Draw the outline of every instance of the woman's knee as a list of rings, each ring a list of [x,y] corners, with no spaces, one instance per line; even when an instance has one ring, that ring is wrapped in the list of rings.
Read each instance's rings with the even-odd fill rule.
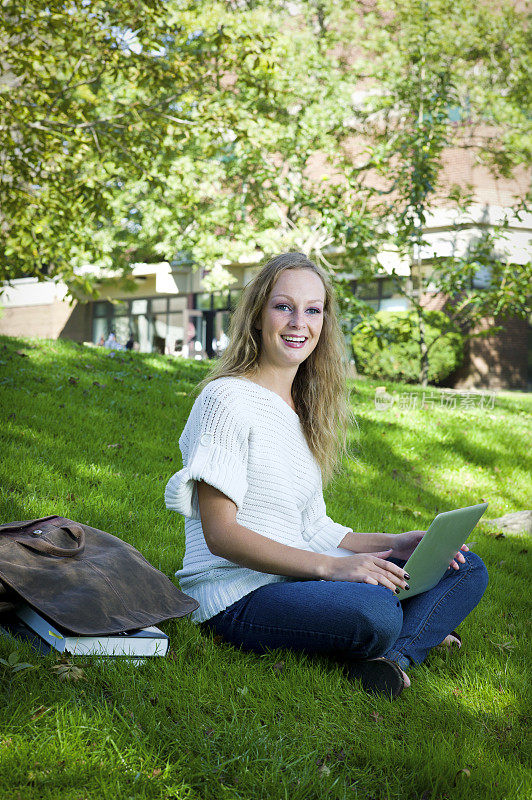
[[[482,559],[475,553],[470,551],[463,554],[465,555],[466,563],[462,566],[467,566],[469,573],[469,582],[474,584],[476,589],[480,596],[482,596],[486,589],[489,581],[488,571]]]
[[[402,608],[400,603],[390,590],[380,587],[374,587],[379,590],[374,593],[373,602],[359,611],[358,626],[358,642],[353,642],[358,657],[372,658],[380,656],[392,648],[399,636],[402,628],[403,618]]]

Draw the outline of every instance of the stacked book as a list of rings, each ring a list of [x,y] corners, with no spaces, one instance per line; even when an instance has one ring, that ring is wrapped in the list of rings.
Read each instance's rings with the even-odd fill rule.
[[[31,643],[34,648],[43,653],[53,650],[71,655],[121,656],[137,658],[166,655],[169,643],[168,636],[155,626],[128,632],[99,636],[88,636],[72,634],[57,627],[24,602],[8,615],[0,620],[0,635],[15,636]]]

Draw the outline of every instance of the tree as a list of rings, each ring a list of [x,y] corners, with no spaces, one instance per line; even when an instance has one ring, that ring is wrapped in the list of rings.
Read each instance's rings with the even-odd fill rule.
[[[234,256],[254,248],[267,253],[293,246],[355,273],[362,281],[383,273],[378,254],[391,246],[412,268],[408,283],[394,271],[391,275],[418,315],[421,381],[427,382],[429,351],[438,341],[427,342],[424,332],[427,310],[424,300],[429,289],[446,295],[448,328],[442,327],[441,336],[458,327],[471,336],[478,321],[488,314],[526,314],[530,267],[513,269],[495,256],[494,240],[504,234],[508,220],[477,241],[467,252],[445,259],[434,256],[430,270],[421,263],[421,252],[431,247],[424,233],[429,212],[441,203],[458,209],[465,223],[470,198],[467,187],[443,187],[442,157],[451,147],[473,147],[478,160],[489,165],[497,175],[507,175],[530,158],[527,111],[530,83],[526,79],[529,60],[524,16],[504,0],[497,9],[468,0],[378,0],[368,9],[349,3],[309,0],[300,4],[290,21],[283,3],[268,3],[269,24],[263,15],[264,3],[249,3],[248,20],[270,36],[268,79],[258,87],[234,83],[234,103],[243,108],[250,102],[260,109],[253,135],[238,125],[226,147],[225,208],[218,208],[220,225],[210,249],[195,245],[208,261],[224,253]],[[363,311],[345,278],[339,281],[345,309],[358,316]],[[490,270],[491,284],[475,289],[474,278],[482,268]],[[365,101],[354,103],[353,93],[363,81],[368,90]],[[321,178],[311,166],[320,158],[324,166]],[[359,164],[362,149],[367,148],[365,163]]]
[[[268,0],[173,0],[107,5],[103,0],[41,3],[34,0],[21,6],[8,2],[2,34],[6,124],[0,129],[0,185],[3,275],[35,274],[65,276],[74,289],[89,289],[73,267],[90,261],[127,271],[131,260],[172,260],[177,252],[186,253],[199,265],[220,268],[229,261],[255,261],[260,255],[296,248],[367,280],[379,273],[381,248],[391,245],[413,265],[413,278],[422,284],[409,287],[396,276],[423,321],[422,295],[427,276],[415,270],[428,209],[441,199],[441,156],[450,145],[475,146],[478,156],[504,175],[528,157],[530,146],[526,137],[527,49],[522,16],[503,0],[499,11],[465,0],[376,0],[367,6],[346,0]],[[515,307],[524,282],[506,279],[504,296],[487,292],[475,301],[465,277],[461,285],[462,312]],[[442,291],[452,288],[454,275],[469,276],[488,258],[485,246],[474,257],[437,263],[433,278]],[[489,116],[490,137],[465,142],[465,134]],[[354,315],[363,310],[344,279],[344,303]],[[452,124],[449,108],[462,113],[462,126]],[[456,190],[456,200],[466,206],[466,194]],[[495,292],[498,266],[491,264]],[[360,85],[370,92],[360,100]]]
[[[441,336],[459,327],[472,336],[479,321],[489,314],[526,316],[531,277],[530,265],[513,267],[495,256],[495,243],[509,223],[507,219],[477,240],[468,251],[446,259],[434,256],[430,269],[424,269],[421,253],[431,248],[424,231],[430,209],[442,203],[459,208],[464,222],[470,198],[466,187],[455,187],[445,196],[442,184],[442,156],[451,147],[474,147],[479,161],[489,164],[496,174],[509,175],[514,167],[528,161],[531,140],[526,136],[531,82],[524,79],[529,64],[525,20],[510,3],[501,2],[499,8],[466,0],[397,0],[375,4],[376,17],[368,14],[364,40],[368,55],[365,65],[374,90],[363,109],[358,110],[359,129],[369,141],[367,162],[356,169],[357,180],[366,175],[365,189],[374,214],[383,220],[377,236],[381,246],[391,246],[411,267],[411,280],[407,282],[393,270],[398,291],[405,295],[418,316],[421,384],[427,383],[429,350],[439,339],[426,343],[425,326],[430,311],[425,302],[428,289],[446,295],[448,325],[442,329]],[[489,270],[490,282],[481,288],[475,288],[475,276],[482,270]],[[516,198],[515,215],[524,207],[523,199]],[[453,124],[453,111],[461,116],[461,125]],[[367,321],[376,328],[379,321]]]
[[[188,252],[197,264],[212,266],[238,260],[254,261],[263,254],[286,249],[320,250],[333,242],[338,219],[343,222],[363,200],[357,199],[348,183],[332,180],[329,166],[325,165],[320,174],[309,168],[315,156],[329,161],[336,151],[344,118],[351,112],[349,92],[336,63],[307,18],[287,12],[284,3],[255,3],[205,4],[195,13],[198,32],[208,26],[214,12],[225,33],[223,65],[227,63],[227,51],[244,39],[256,42],[241,59],[240,68],[219,76],[220,98],[212,100],[213,121],[211,131],[195,140],[195,149],[176,155],[169,153],[156,158],[151,168],[161,177],[157,187],[133,180],[116,200],[115,217],[129,220],[131,225],[103,231],[110,254],[116,246],[129,248],[134,258],[170,258],[177,248]],[[195,190],[194,202],[183,203],[183,186],[189,199]],[[221,114],[213,115],[217,105]]]
[[[231,124],[236,114],[224,104],[225,90],[219,79],[225,74],[247,74],[248,54],[260,54],[264,44],[259,34],[229,38],[216,18],[217,3],[120,0],[110,3],[105,0],[31,0],[21,3],[4,1],[0,34],[0,88],[3,103],[0,130],[0,281],[23,275],[66,278],[73,291],[92,291],[89,276],[82,276],[75,268],[102,256],[106,248],[102,231],[120,225],[121,196],[135,181],[153,196],[164,192],[171,174],[153,169],[154,162],[178,165],[181,158],[190,166],[216,145],[219,129]],[[181,182],[180,208],[199,208],[196,174],[189,182]],[[127,253],[117,247],[105,266],[128,270]],[[197,30],[197,16],[206,7],[214,12],[203,16],[201,30]],[[124,222],[134,230],[134,218]]]

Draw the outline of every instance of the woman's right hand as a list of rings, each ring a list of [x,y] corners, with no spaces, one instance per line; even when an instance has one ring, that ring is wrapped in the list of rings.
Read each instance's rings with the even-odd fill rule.
[[[352,556],[328,556],[329,561],[324,579],[336,581],[351,581],[384,586],[394,592],[399,588],[408,589],[408,577],[404,570],[391,562],[385,560],[392,553],[391,549],[374,553],[359,553]]]

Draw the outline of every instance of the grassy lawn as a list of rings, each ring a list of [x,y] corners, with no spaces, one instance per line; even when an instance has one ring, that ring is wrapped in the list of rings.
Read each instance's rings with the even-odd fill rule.
[[[38,656],[24,645],[0,640],[0,657],[16,652],[36,669],[18,672],[0,665],[0,797],[12,800],[107,798],[256,799],[454,800],[458,798],[529,798],[532,791],[529,757],[530,678],[527,674],[527,624],[530,617],[530,540],[518,535],[499,536],[485,523],[474,531],[475,550],[486,560],[491,581],[483,601],[461,627],[464,644],[460,653],[434,653],[425,664],[411,672],[412,687],[394,703],[364,695],[328,662],[277,652],[261,657],[239,652],[201,635],[187,619],[161,624],[171,638],[170,656],[139,665],[77,658],[82,675],[57,673],[57,656]],[[191,393],[207,365],[151,355],[115,353],[68,343],[0,338],[0,382],[2,402],[1,520],[5,522],[56,514],[83,521],[124,538],[142,551],[153,564],[171,576],[179,566],[184,547],[183,519],[164,508],[163,491],[169,476],[181,466],[177,441],[192,404]],[[326,494],[329,515],[354,529],[399,531],[427,527],[435,512],[489,500],[489,518],[531,506],[530,394],[500,394],[493,408],[439,406],[429,401],[426,408],[403,408],[401,399],[385,411],[374,406],[375,382],[356,381],[351,398],[358,423],[352,438],[352,457]],[[388,390],[422,399],[422,389],[396,385]]]

